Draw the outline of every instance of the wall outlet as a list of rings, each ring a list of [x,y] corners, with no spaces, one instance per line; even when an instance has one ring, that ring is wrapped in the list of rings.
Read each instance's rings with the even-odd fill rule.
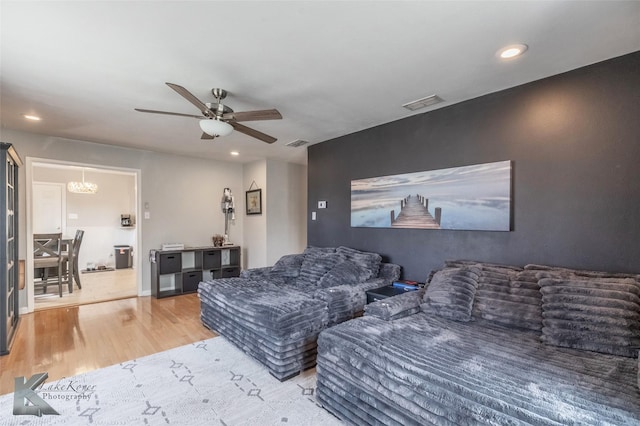
[[[149,211],[145,211],[144,214],[144,218],[146,219],[150,219],[150,213]]]
[[[318,201],[318,208],[321,209],[326,209],[327,207],[327,202],[325,201]]]

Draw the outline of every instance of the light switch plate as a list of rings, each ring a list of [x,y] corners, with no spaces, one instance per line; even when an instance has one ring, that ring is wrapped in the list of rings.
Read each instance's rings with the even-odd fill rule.
[[[327,208],[327,202],[325,201],[318,201],[318,207],[319,209],[323,209]]]
[[[311,220],[315,221],[317,217],[316,214],[316,213],[314,210],[311,215]]]

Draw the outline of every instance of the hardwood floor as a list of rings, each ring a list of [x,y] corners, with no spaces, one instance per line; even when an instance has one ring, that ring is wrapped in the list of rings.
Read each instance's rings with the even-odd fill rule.
[[[70,306],[80,305],[132,297],[137,296],[136,274],[136,270],[131,268],[110,271],[89,273],[81,273],[81,277],[82,289],[78,288],[74,283],[74,292],[69,294],[67,284],[63,285],[63,296],[60,298],[57,286],[47,286],[47,294],[42,294],[43,289],[37,289],[34,299],[35,305],[35,310],[48,309],[53,307]]]
[[[93,370],[216,336],[216,334],[203,326],[200,320],[200,303],[196,293],[162,299],[143,297],[125,299],[86,305],[42,310],[21,316],[18,332],[10,354],[0,357],[0,395],[14,392],[14,377],[23,376],[27,378],[36,373],[47,372],[51,381]]]

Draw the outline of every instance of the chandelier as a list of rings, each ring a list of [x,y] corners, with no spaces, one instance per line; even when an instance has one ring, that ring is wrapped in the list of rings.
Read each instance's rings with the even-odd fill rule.
[[[85,181],[84,168],[82,170],[82,182],[72,181],[67,183],[67,187],[68,191],[72,193],[87,194],[93,194],[97,193],[98,189],[97,184]]]

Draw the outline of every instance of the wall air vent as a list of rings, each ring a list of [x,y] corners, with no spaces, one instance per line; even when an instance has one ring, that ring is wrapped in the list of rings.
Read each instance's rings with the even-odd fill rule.
[[[297,147],[308,144],[308,141],[304,141],[304,140],[299,139],[285,144],[286,146],[293,147]]]
[[[439,96],[434,94],[402,105],[406,109],[413,111],[433,105],[444,101]]]

